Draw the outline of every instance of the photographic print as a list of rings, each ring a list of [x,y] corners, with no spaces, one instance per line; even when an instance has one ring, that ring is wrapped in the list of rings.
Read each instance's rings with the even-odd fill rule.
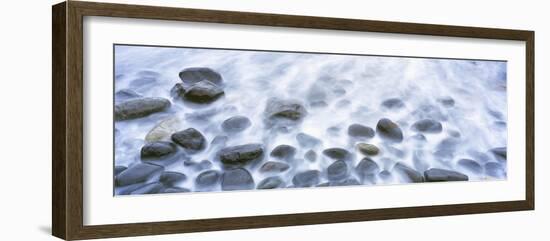
[[[507,175],[507,62],[502,60],[445,59],[408,56],[385,56],[350,54],[151,46],[114,44],[114,111],[114,195],[123,195],[277,189],[284,188],[328,188],[357,185],[392,185],[414,183],[457,181],[492,181],[505,180]]]

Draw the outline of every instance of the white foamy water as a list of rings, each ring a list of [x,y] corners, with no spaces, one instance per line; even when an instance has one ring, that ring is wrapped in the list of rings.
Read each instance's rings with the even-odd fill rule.
[[[148,132],[160,121],[175,117],[181,120],[181,129],[194,128],[200,131],[209,143],[215,136],[226,135],[221,129],[220,124],[228,118],[237,115],[247,116],[253,124],[241,133],[229,136],[227,146],[255,143],[262,143],[266,154],[263,162],[270,160],[269,153],[276,145],[285,144],[298,148],[290,170],[278,175],[285,179],[288,186],[292,185],[292,178],[296,172],[313,169],[323,172],[320,183],[327,182],[326,167],[335,161],[321,154],[324,149],[334,147],[343,147],[355,155],[350,164],[351,170],[364,156],[356,151],[355,145],[360,142],[374,144],[380,148],[380,154],[370,157],[384,170],[392,171],[393,164],[399,162],[416,169],[421,173],[427,168],[440,168],[459,171],[467,175],[469,180],[506,179],[504,163],[504,175],[487,175],[487,170],[477,173],[462,169],[456,165],[459,159],[473,159],[481,165],[498,161],[489,149],[507,146],[506,62],[393,57],[361,56],[228,50],[127,46],[115,46],[115,91],[130,89],[145,97],[162,97],[172,101],[169,110],[137,119],[115,122],[115,166],[128,166],[140,162],[140,149],[146,143],[144,139]],[[223,78],[224,96],[211,104],[198,106],[170,97],[170,89],[180,81],[178,74],[181,70],[190,67],[208,67],[218,72]],[[298,100],[302,102],[308,113],[302,123],[284,133],[267,128],[263,120],[267,100],[273,97]],[[350,138],[346,131],[349,125],[357,123],[376,129],[377,122],[382,118],[387,118],[400,125],[404,139],[401,143],[388,143],[377,134],[374,138],[360,141]],[[410,128],[416,121],[427,118],[434,119],[442,124],[443,132],[435,134],[424,134],[428,142],[422,143],[410,138],[417,133]],[[311,149],[300,148],[295,137],[300,131],[321,139],[323,144],[313,149],[317,154],[317,161],[313,162],[302,160],[305,153]],[[181,159],[164,166],[166,170],[184,173],[188,177],[179,187],[195,190],[194,179],[201,172],[184,165]],[[211,169],[223,171],[223,167],[215,159],[215,152],[207,149],[189,157],[193,161],[209,160],[213,162]],[[434,155],[442,141],[450,138],[454,140],[453,154],[450,158]],[[381,102],[395,97],[403,101],[404,107],[396,109],[383,108]],[[310,105],[312,92],[324,92],[325,107]],[[256,184],[273,174],[261,174],[256,167],[249,169]],[[376,184],[392,184],[404,182],[398,174],[386,180],[376,178]],[[422,165],[414,161],[414,152],[421,156]],[[442,104],[442,99],[455,101],[452,105]],[[199,114],[205,115],[201,120],[192,117]],[[356,178],[356,174],[352,171],[350,178]],[[221,190],[217,187],[211,190]]]

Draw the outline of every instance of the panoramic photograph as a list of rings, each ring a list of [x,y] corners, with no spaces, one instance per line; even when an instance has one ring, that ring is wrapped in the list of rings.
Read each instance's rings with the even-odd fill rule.
[[[114,60],[114,89],[113,116],[114,156],[113,167],[113,191],[115,196],[172,193],[215,192],[297,188],[333,188],[337,187],[411,184],[422,185],[427,182],[472,181],[498,181],[507,179],[507,62],[498,60],[478,60],[348,54],[152,46],[115,44],[113,48]]]

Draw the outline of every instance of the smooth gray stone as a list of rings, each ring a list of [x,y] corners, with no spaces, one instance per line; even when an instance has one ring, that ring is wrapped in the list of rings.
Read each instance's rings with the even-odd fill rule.
[[[269,177],[264,179],[257,185],[257,189],[272,189],[281,188],[285,187],[285,183],[280,177],[276,176],[272,177]]]
[[[171,104],[169,100],[161,98],[153,98],[148,97],[142,98],[132,99],[115,105],[114,110],[115,120],[119,121],[123,120],[127,120],[141,118],[150,115],[154,113],[161,112],[169,108]]]
[[[317,157],[317,153],[316,152],[312,150],[308,150],[304,155],[304,159],[308,160],[308,161],[312,162],[316,161]]]
[[[335,160],[350,160],[351,158],[352,157],[350,152],[345,149],[341,148],[329,148],[324,150],[323,149],[323,154],[328,157]]]
[[[209,170],[201,173],[197,176],[195,180],[195,184],[200,188],[206,187],[210,187],[214,186],[219,183],[220,177],[221,179],[221,174],[217,171],[213,170]]]
[[[386,118],[383,118],[378,121],[376,129],[379,135],[387,140],[394,142],[402,142],[403,140],[403,134],[401,129],[397,124],[390,120]]]
[[[271,151],[270,156],[278,159],[285,160],[289,160],[293,159],[296,153],[296,148],[292,146],[288,145],[281,145],[277,146]]]
[[[140,155],[141,153],[141,159],[145,161],[150,160],[162,160],[168,158],[173,157],[176,152],[177,152],[177,147],[174,143],[163,141],[154,141],[156,142],[151,142],[144,145],[141,150]]]
[[[272,98],[267,101],[264,113],[267,124],[270,126],[276,125],[281,126],[290,126],[299,123],[304,119],[307,114],[307,112],[305,108],[300,101],[291,99],[284,99]]]
[[[254,189],[255,185],[254,181],[251,175],[247,170],[242,168],[237,169],[229,170],[223,173],[222,178],[222,182],[221,186],[223,191],[237,190],[241,190]]]
[[[115,182],[116,186],[124,186],[144,182],[148,180],[154,176],[161,173],[165,169],[161,166],[145,163],[139,163],[134,165],[133,165],[128,168],[120,173],[115,177]]]
[[[207,80],[204,80],[199,82],[192,85],[191,87],[187,88],[184,94],[184,98],[189,101],[200,104],[207,104],[215,101],[225,94],[222,88]]]
[[[424,173],[425,180],[428,182],[432,182],[451,181],[468,181],[468,176],[458,172],[454,171],[436,168],[427,169]]]
[[[483,167],[477,162],[473,160],[469,159],[460,159],[457,163],[457,164],[459,167],[469,171],[477,174],[481,174],[483,171]]]
[[[364,158],[359,162],[355,168],[355,171],[359,177],[363,180],[368,179],[372,179],[380,172],[380,168],[378,164],[370,158],[366,157],[367,158]]]
[[[407,166],[401,163],[396,163],[394,166],[393,171],[399,173],[404,177],[407,182],[414,182],[412,183],[424,182],[424,176],[419,172],[410,167]]]
[[[196,152],[205,149],[206,145],[206,140],[204,136],[197,130],[193,128],[189,128],[175,133],[171,136],[172,141],[179,145],[188,151]]]
[[[243,116],[234,116],[225,120],[222,124],[222,128],[225,132],[232,133],[236,133],[241,132],[250,127],[252,123],[251,122],[247,117]]]
[[[222,76],[217,72],[210,68],[202,67],[190,67],[192,68],[187,68],[180,71],[179,76],[183,83],[190,85],[197,83],[201,81],[206,80],[211,82],[217,85],[221,85],[223,81]]]
[[[349,170],[348,166],[345,161],[341,160],[335,162],[328,166],[327,171],[327,176],[330,181],[337,181],[342,180],[348,177],[349,175]]]
[[[307,134],[303,133],[299,133],[296,135],[296,139],[300,145],[301,146],[305,148],[311,148],[321,144],[321,140],[320,140],[317,138]]]
[[[405,104],[401,99],[397,98],[391,98],[382,102],[381,105],[382,106],[389,109],[400,109],[405,107]]]
[[[303,171],[298,173],[293,177],[292,182],[296,187],[311,187],[316,185],[320,182],[320,178],[321,174],[318,170],[310,170],[306,171]]]
[[[262,159],[264,152],[263,145],[259,144],[246,144],[242,145],[227,147],[222,149],[218,152],[218,156],[221,162],[227,167],[241,167],[258,160]]]
[[[353,124],[348,127],[348,135],[355,138],[373,138],[375,135],[375,130],[370,127],[359,124]]]
[[[186,180],[187,178],[187,176],[186,175],[182,173],[169,171],[164,171],[160,176],[159,181],[165,185],[169,187],[173,186],[177,184]]]
[[[430,119],[424,119],[416,122],[412,125],[412,129],[419,132],[425,133],[429,133],[433,134],[442,132],[442,126],[440,122]]]
[[[282,162],[278,162],[270,161],[265,163],[260,167],[259,171],[263,173],[274,173],[283,172],[289,169],[291,167],[287,164]]]

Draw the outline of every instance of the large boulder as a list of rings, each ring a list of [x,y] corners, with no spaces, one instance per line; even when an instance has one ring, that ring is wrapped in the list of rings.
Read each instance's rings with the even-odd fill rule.
[[[190,67],[192,68],[187,68],[180,71],[179,76],[183,83],[190,85],[197,83],[201,81],[206,80],[211,82],[217,85],[221,85],[223,81],[222,76],[211,68],[201,67]]]
[[[468,181],[468,176],[458,172],[454,171],[436,168],[427,169],[424,173],[425,180],[428,182],[432,182],[451,181]]]
[[[284,145],[279,145],[277,146],[271,151],[270,156],[278,159],[285,160],[289,160],[293,159],[297,151],[295,147],[288,145],[286,145],[282,144]]]
[[[303,171],[298,173],[293,177],[292,182],[295,187],[311,187],[316,185],[320,182],[320,178],[321,174],[318,170],[306,170],[308,171]]]
[[[162,141],[158,141],[154,142],[151,142],[144,145],[141,150],[141,158],[143,161],[154,160],[164,160],[173,156],[177,151],[177,146],[174,144],[170,142]]]
[[[172,141],[183,147],[185,149],[193,152],[203,150],[206,146],[206,140],[204,136],[197,130],[193,128],[189,128],[175,133],[171,136]]]
[[[221,149],[218,153],[219,159],[225,167],[241,167],[260,159],[263,158],[264,150],[263,146],[260,144],[247,144],[241,145],[228,147]]]
[[[184,94],[184,98],[189,101],[194,103],[205,104],[213,102],[223,95],[224,93],[223,89],[209,81],[203,80],[193,85],[187,89]]]
[[[265,119],[268,126],[278,125],[279,126],[289,126],[294,125],[300,122],[304,119],[307,114],[307,112],[305,108],[300,101],[290,99],[286,99],[271,98],[267,102],[264,112]]]
[[[340,160],[335,162],[328,166],[327,171],[327,176],[330,181],[339,181],[345,179],[349,176],[349,170],[348,166],[346,162],[342,160]]]
[[[255,185],[254,181],[251,175],[247,170],[242,168],[235,169],[229,170],[223,173],[221,186],[222,190],[226,191],[233,190],[241,190],[254,189]]]
[[[243,116],[234,116],[229,118],[224,121],[223,122],[221,126],[224,131],[230,133],[237,133],[243,131],[249,127],[250,127],[252,123],[251,122],[247,117]]]
[[[171,104],[169,100],[162,98],[151,98],[147,97],[143,98],[132,99],[115,105],[114,110],[114,116],[116,121],[135,119],[144,117],[150,115],[154,113],[161,112],[169,108]]]
[[[408,182],[416,183],[420,182],[424,182],[424,177],[421,173],[406,165],[401,163],[396,163],[393,168],[393,171],[400,174],[402,177],[403,181]]]
[[[257,189],[271,189],[282,188],[286,185],[283,179],[277,176],[272,176],[274,177],[268,177],[259,182],[257,186]]]
[[[424,119],[416,122],[412,125],[412,129],[419,132],[428,133],[439,133],[442,131],[442,127],[441,123],[432,119]]]
[[[330,148],[323,150],[323,154],[328,157],[335,160],[349,160],[352,158],[352,154],[348,151],[346,149],[340,148]]]
[[[383,118],[378,121],[376,129],[378,134],[382,137],[390,141],[395,142],[402,142],[403,138],[403,134],[401,129],[397,124],[390,120],[386,118]]]
[[[161,166],[145,163],[139,163],[134,165],[133,165],[128,168],[120,173],[115,177],[115,186],[125,186],[145,182],[158,175],[165,169]]]
[[[375,131],[370,127],[365,126],[360,124],[353,124],[348,127],[348,135],[355,138],[373,138],[375,134]]]

